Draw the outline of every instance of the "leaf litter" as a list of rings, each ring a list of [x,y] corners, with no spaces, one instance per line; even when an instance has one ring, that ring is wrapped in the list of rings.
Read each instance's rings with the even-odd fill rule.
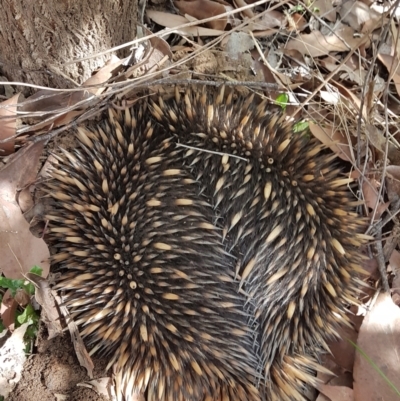
[[[150,2],[139,17],[145,24],[134,41],[109,50],[111,60],[79,87],[72,89],[32,87],[32,95],[25,99],[12,94],[10,81],[0,83],[8,92],[7,100],[0,105],[0,156],[5,166],[0,172],[0,201],[3,226],[0,230],[1,255],[9,255],[0,264],[4,277],[30,278],[29,267],[40,262],[45,268],[42,279],[33,278],[37,298],[43,309],[43,318],[52,336],[60,332],[57,307],[47,281],[48,267],[45,262],[48,251],[41,238],[34,238],[29,232],[29,224],[23,221],[25,215],[31,223],[43,213],[45,206],[32,203],[36,173],[39,169],[39,148],[65,134],[78,123],[95,119],[110,104],[132,104],[142,89],[171,83],[183,85],[189,82],[223,82],[227,85],[244,85],[282,107],[287,115],[307,122],[310,132],[335,153],[348,167],[349,175],[359,182],[355,194],[360,201],[359,211],[369,223],[367,234],[375,237],[363,251],[366,256],[363,266],[367,272],[364,280],[369,287],[364,290],[361,307],[348,313],[353,326],[342,330],[342,340],[331,343],[332,355],[323,362],[336,376],[322,375],[318,400],[342,401],[346,400],[365,401],[379,399],[396,399],[396,389],[400,389],[397,358],[400,324],[398,320],[400,254],[398,213],[400,209],[400,137],[399,133],[400,93],[398,0],[385,5],[372,1],[269,1],[179,0],[174,2],[174,12],[163,0]],[[18,304],[8,290],[4,292],[1,314],[12,331],[13,317]],[[39,254],[19,251],[21,240],[40,250]],[[115,53],[123,48],[131,49],[128,57],[119,59]],[[91,373],[90,361],[81,361]],[[81,60],[68,60],[67,63],[77,63]],[[75,146],[72,139],[67,145]]]

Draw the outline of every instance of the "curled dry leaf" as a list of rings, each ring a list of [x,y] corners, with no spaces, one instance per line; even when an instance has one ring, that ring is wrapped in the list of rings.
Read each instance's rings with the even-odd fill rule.
[[[382,16],[379,13],[372,9],[367,5],[360,1],[344,1],[339,9],[339,13],[341,20],[352,27],[355,31],[362,32],[367,32],[375,26],[379,22],[382,20]]]
[[[336,155],[342,159],[350,162],[354,159],[347,139],[341,132],[330,125],[326,125],[322,126],[321,125],[310,122],[309,125],[311,133],[325,145],[331,149]]]
[[[286,16],[281,12],[274,10],[270,10],[272,11],[267,11],[260,14],[259,18],[255,19],[252,23],[249,24],[249,30],[254,31],[263,31],[268,29],[277,28],[284,28],[287,23]]]
[[[67,308],[63,303],[60,297],[56,293],[55,291],[52,291],[52,294],[59,307],[61,313],[64,317],[68,325],[68,327],[76,355],[81,366],[85,368],[87,371],[88,376],[92,379],[94,366],[93,362],[86,348],[77,326],[71,317]]]
[[[37,265],[43,269],[43,276],[46,277],[49,271],[49,251],[47,246],[43,240],[35,237],[31,234],[28,223],[25,219],[20,208],[16,202],[17,191],[22,188],[33,182],[36,175],[39,158],[43,150],[44,143],[41,141],[25,147],[18,151],[4,168],[0,172],[0,255],[2,256],[0,262],[0,270],[6,277],[14,279],[21,278],[34,266]]]
[[[378,56],[379,59],[384,65],[388,71],[391,79],[395,85],[396,90],[398,95],[400,95],[400,66],[398,58],[390,55],[388,54],[379,53]]]
[[[7,327],[10,331],[14,331],[15,321],[15,313],[17,309],[18,304],[12,296],[9,289],[3,294],[2,301],[0,307],[0,313],[1,319],[5,327]]]
[[[85,108],[89,106],[89,100],[95,96],[86,89],[77,89],[76,91],[70,92],[56,92],[49,90],[41,90],[27,99],[20,106],[21,111],[28,113],[30,112],[35,113],[41,117],[41,121],[33,127],[36,131],[50,126],[54,128],[68,123],[78,116],[82,114]]]
[[[365,123],[365,134],[375,149],[382,153],[386,152],[385,151],[386,145],[386,139],[383,133],[379,130],[373,125],[369,123]]]
[[[113,55],[112,56],[105,65],[96,72],[81,85],[86,88],[91,93],[97,96],[101,94],[106,88],[100,85],[107,82],[114,75],[116,70],[118,70],[125,60],[120,60],[117,56]]]
[[[361,100],[350,90],[343,85],[336,81],[331,80],[331,82],[338,90],[341,95],[341,100],[354,114],[358,115],[360,111],[361,107]],[[369,121],[369,116],[366,110],[366,107],[363,107],[362,112],[362,116],[366,119],[364,120]]]
[[[312,4],[313,9],[314,9],[317,16],[321,18],[325,19],[331,22],[335,22],[336,20],[336,7],[334,6],[334,2],[331,0],[315,0]]]
[[[241,14],[243,17],[244,18],[253,18],[255,15],[252,9],[250,8],[242,10]],[[246,1],[244,0],[233,0],[233,2],[236,7],[236,8],[240,8],[244,7],[248,5]]]
[[[353,401],[355,400],[353,392],[353,389],[352,389],[348,387],[340,386],[322,385],[317,389],[323,394],[328,397],[329,401]]]
[[[398,372],[400,348],[400,309],[393,302],[389,294],[381,293],[378,297],[375,304],[367,314],[361,326],[358,339],[356,356],[354,368],[354,394],[356,400],[370,401],[375,400],[397,400],[398,398],[393,388],[400,389],[400,376]]]
[[[331,52],[337,52],[348,51],[360,43],[362,39],[354,37],[354,30],[350,27],[344,27],[335,30],[335,34],[327,36],[322,34],[320,31],[313,31],[309,34],[302,34],[295,38],[290,40],[285,47],[287,49],[295,49],[299,51],[304,55],[308,55],[312,57],[317,57],[329,54]]]
[[[386,167],[386,184],[389,201],[393,201],[399,199],[400,195],[400,166],[391,165]]]
[[[188,19],[181,16],[169,13],[159,11],[151,10],[146,10],[147,16],[155,22],[160,25],[169,28],[175,28],[174,32],[184,35],[200,36],[219,36],[224,33],[224,31],[207,28],[199,26],[182,27],[182,25],[186,24],[190,21]]]
[[[48,339],[50,340],[58,335],[62,334],[62,327],[60,322],[60,318],[55,299],[49,285],[48,281],[42,277],[32,273],[27,273],[26,277],[35,287],[35,298],[42,308],[42,312],[41,316],[46,325],[48,332]]]
[[[391,255],[389,261],[389,268],[394,272],[394,276],[393,280],[392,287],[393,294],[400,295],[400,252],[396,250],[394,250]],[[398,305],[399,305],[397,301],[396,303]]]
[[[17,94],[12,97],[1,103],[0,104],[0,156],[5,156],[10,154],[14,152],[14,148],[16,131],[17,107],[18,101],[20,94]]]
[[[173,58],[173,54],[171,50],[170,46],[167,41],[160,37],[157,37],[157,36],[150,39],[150,42],[153,49],[157,49],[163,56],[168,56],[168,58],[172,60]],[[142,27],[146,35],[150,36],[152,33],[150,30],[145,27]]]
[[[215,16],[225,13],[228,11],[225,6],[216,2],[208,0],[194,0],[192,1],[174,1],[174,4],[180,12],[183,15],[187,14],[199,20],[214,17],[216,18],[204,24],[208,28],[219,30],[225,30],[228,20],[227,16],[219,18]]]
[[[7,398],[9,394],[20,380],[25,360],[26,360],[25,349],[23,338],[30,323],[25,323],[15,330],[10,338],[6,342],[2,348],[0,348],[0,396]]]
[[[89,388],[95,391],[97,394],[102,395],[105,397],[110,398],[111,394],[110,388],[112,384],[111,382],[111,378],[107,377],[102,377],[104,378],[100,378],[89,381],[88,382],[78,383],[76,386]]]
[[[364,178],[362,185],[362,191],[367,207],[373,211],[376,209],[375,219],[379,219],[382,214],[388,208],[389,202],[385,203],[379,197],[379,191],[380,183],[372,177],[370,178]]]
[[[336,341],[328,341],[329,348],[335,361],[337,365],[341,367],[348,372],[352,372],[354,363],[355,355],[355,349],[348,340],[355,342],[357,341],[358,333],[352,328],[345,326],[338,328],[338,332],[340,336]]]
[[[288,14],[287,18],[288,26],[288,30],[291,31],[301,32],[308,24],[307,20],[300,14],[298,13],[291,14],[293,15]]]
[[[335,60],[335,57],[329,56],[319,61],[319,64],[331,72],[334,71],[339,75],[340,79],[354,82],[359,85],[361,85],[364,83],[367,72],[358,65],[354,65],[350,62],[354,59],[352,58],[345,63],[347,64],[342,64],[339,60]]]
[[[142,75],[159,69],[159,68],[165,61],[172,60],[173,56],[169,44],[165,40],[160,37],[153,37],[147,42],[146,46],[143,46],[144,51],[141,57],[136,60],[136,63],[134,63],[124,72],[124,76],[128,78],[135,78]],[[145,27],[140,27],[143,31],[143,35],[150,35],[153,33]],[[120,95],[117,97],[121,97],[121,93]]]

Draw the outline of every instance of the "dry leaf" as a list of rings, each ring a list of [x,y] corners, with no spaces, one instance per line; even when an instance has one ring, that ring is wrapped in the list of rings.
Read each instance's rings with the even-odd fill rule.
[[[33,182],[36,175],[39,158],[43,150],[44,143],[41,141],[25,147],[18,151],[4,168],[0,172],[0,253],[2,256],[0,262],[0,270],[6,277],[14,279],[20,278],[34,266],[37,265],[43,269],[43,277],[47,277],[49,270],[49,251],[47,246],[43,240],[35,237],[31,233],[29,224],[24,217],[16,201],[17,191],[22,188]]]
[[[328,397],[331,401],[353,401],[355,400],[353,392],[353,389],[347,387],[341,386],[322,385],[318,388],[321,393],[322,393]]]
[[[188,14],[198,20],[206,19],[212,17],[228,12],[225,6],[216,2],[208,0],[195,0],[191,1],[174,1],[174,4],[182,15]],[[209,28],[219,30],[225,30],[228,21],[228,17],[226,16],[220,18],[216,18],[204,24],[206,26]]]
[[[113,76],[115,71],[122,65],[125,60],[121,60],[116,55],[112,55],[111,59],[101,68],[94,74],[83,83],[81,87],[86,87],[89,92],[97,96],[101,94],[107,87],[101,87],[101,85],[109,80]],[[90,88],[88,87],[93,86]]]
[[[16,329],[0,350],[0,395],[6,398],[20,380],[24,363],[26,359],[25,350],[25,346],[23,338],[30,323],[25,323]]]
[[[348,80],[354,82],[359,85],[363,85],[367,73],[364,69],[360,69],[358,65],[354,65],[352,62],[353,58],[349,59],[346,64],[341,64],[339,60],[335,60],[331,55],[319,61],[319,64],[325,68],[330,72],[335,71],[339,74],[340,79],[344,80]]]
[[[380,61],[384,64],[389,73],[390,77],[390,79],[394,82],[396,89],[398,95],[400,95],[400,73],[399,62],[398,58],[387,54],[379,53],[378,52],[378,57]]]
[[[354,368],[354,394],[356,400],[363,401],[395,400],[398,399],[395,392],[383,378],[377,369],[379,369],[396,388],[400,390],[400,375],[398,374],[400,347],[400,310],[393,302],[389,294],[385,294],[381,293],[372,309],[367,313],[360,330],[357,344],[361,351],[370,359],[368,360],[357,350]]]
[[[335,22],[336,20],[336,8],[334,5],[332,0],[315,0],[312,4],[313,9],[317,10],[319,10],[314,12],[318,15],[318,16],[331,22]]]
[[[0,156],[5,156],[10,154],[14,152],[15,137],[16,133],[17,106],[17,105],[20,94],[17,94],[12,97],[1,103],[0,104]],[[2,142],[6,140],[6,142]]]
[[[26,277],[35,287],[35,298],[36,300],[42,308],[42,312],[41,316],[46,325],[48,332],[48,339],[54,338],[58,335],[62,334],[62,327],[60,321],[60,317],[56,303],[55,299],[50,288],[47,280],[42,277],[32,273],[27,273]]]
[[[381,215],[387,208],[389,203],[385,204],[379,197],[379,191],[380,183],[372,177],[370,178],[364,178],[362,186],[362,190],[366,205],[373,211],[377,207],[375,219],[379,219]]]
[[[11,292],[8,288],[2,298],[0,309],[0,313],[1,319],[5,327],[7,327],[10,331],[14,331],[15,321],[15,313],[17,309],[18,304],[12,296]]]
[[[341,21],[351,26],[354,30],[363,32],[367,32],[372,29],[382,20],[382,16],[374,10],[370,9],[367,5],[360,1],[345,1],[339,9],[339,14],[341,18]]]
[[[110,377],[104,377],[102,378],[94,379],[90,381],[81,383],[78,383],[76,386],[89,388],[95,391],[97,394],[102,395],[107,398],[110,398],[111,394],[110,389],[111,385],[112,385]]]
[[[350,27],[345,27],[335,30],[335,34],[325,36],[319,31],[313,31],[309,34],[302,34],[295,38],[290,40],[284,48],[294,50],[295,49],[299,51],[304,55],[308,55],[312,57],[316,57],[329,54],[331,52],[337,52],[348,51],[361,42],[360,38],[354,37],[354,30]]]
[[[324,126],[310,122],[309,125],[311,133],[325,145],[329,147],[337,156],[344,160],[348,161],[352,161],[353,159],[349,144],[345,136],[341,132],[330,125],[325,124]]]
[[[338,331],[340,338],[336,341],[329,341],[328,344],[334,358],[335,363],[347,371],[352,372],[353,368],[355,355],[355,351],[354,346],[350,344],[349,340],[356,342],[358,334],[355,330],[346,326],[338,327]]]
[[[30,112],[41,113],[41,122],[35,125],[35,130],[43,129],[50,126],[54,129],[54,128],[68,123],[83,113],[85,108],[90,106],[90,98],[95,97],[86,89],[78,89],[73,92],[56,92],[49,90],[41,90],[27,99],[20,106],[21,111]],[[46,118],[43,122],[43,116],[46,115]],[[83,107],[78,108],[78,104]],[[74,106],[77,110],[73,110]]]
[[[262,13],[260,17],[249,24],[249,29],[252,31],[256,31],[265,30],[273,28],[284,28],[287,22],[284,14],[275,10],[273,10]]]
[[[146,10],[147,16],[155,22],[160,25],[169,28],[177,28],[173,31],[181,35],[201,36],[219,36],[224,33],[224,31],[207,28],[199,26],[194,26],[182,28],[180,27],[190,21],[186,18],[178,15],[159,11],[151,10]]]
[[[293,14],[288,16],[287,20],[288,24],[288,30],[291,31],[301,32],[308,24],[307,20],[300,14],[299,13],[295,13]]]
[[[61,312],[65,319],[67,323],[71,338],[72,344],[73,344],[76,355],[81,366],[85,368],[87,371],[88,376],[92,379],[93,375],[94,364],[89,354],[86,349],[85,345],[76,324],[71,317],[67,308],[63,303],[60,297],[56,294],[55,290],[51,292],[58,305]]]
[[[391,201],[399,199],[400,193],[400,166],[391,165],[386,167],[386,184],[389,201]]]

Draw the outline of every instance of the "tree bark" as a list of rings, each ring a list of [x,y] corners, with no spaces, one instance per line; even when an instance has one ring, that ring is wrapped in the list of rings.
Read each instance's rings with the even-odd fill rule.
[[[105,61],[110,58],[111,54],[96,57],[86,61],[68,64],[72,60],[89,56],[134,39],[136,31],[137,0],[0,0],[0,69],[9,80],[56,88],[70,88],[85,81],[90,75],[92,71],[104,65]]]

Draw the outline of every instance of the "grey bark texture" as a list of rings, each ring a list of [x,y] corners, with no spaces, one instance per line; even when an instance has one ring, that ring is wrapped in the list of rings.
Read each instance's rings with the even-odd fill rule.
[[[0,0],[0,75],[5,75],[9,80],[56,88],[70,88],[86,80],[90,75],[92,71],[104,65],[105,61],[110,58],[110,54],[101,56],[82,62],[67,64],[73,60],[85,57],[124,43],[134,39],[136,30],[137,0]]]

